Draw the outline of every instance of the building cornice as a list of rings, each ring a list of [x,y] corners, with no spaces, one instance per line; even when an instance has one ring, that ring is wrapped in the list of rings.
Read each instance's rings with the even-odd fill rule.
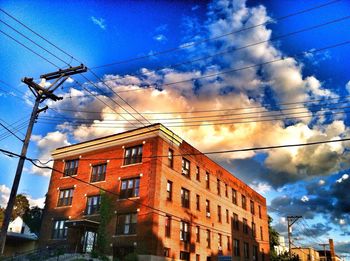
[[[56,149],[52,152],[52,156],[54,160],[67,158],[102,149],[108,149],[108,148],[125,144],[158,136],[172,143],[178,147],[183,141],[180,137],[159,123],[134,130],[121,133],[81,143]]]

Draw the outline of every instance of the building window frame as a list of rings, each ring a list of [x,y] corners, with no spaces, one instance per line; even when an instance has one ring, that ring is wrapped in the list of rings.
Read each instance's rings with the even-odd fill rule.
[[[101,203],[101,195],[95,195],[91,196],[88,196],[87,199],[87,203],[85,213],[87,215],[91,215],[98,214],[99,212],[100,207]]]
[[[207,170],[205,175],[206,185],[206,189],[210,190],[210,174]]]
[[[64,172],[63,176],[65,177],[70,176],[76,176],[77,174],[79,162],[79,159],[71,159],[69,160],[65,160],[64,168]]]
[[[221,184],[219,183],[221,183],[219,178],[218,180],[217,178],[217,193],[220,197],[221,195]]]
[[[234,213],[233,212],[232,222],[233,222],[232,226],[233,224],[233,229],[237,231],[239,231],[239,219],[238,214]]]
[[[253,200],[250,200],[250,211],[252,215],[255,215],[255,205]]]
[[[211,232],[208,228],[206,231],[206,237],[207,235],[206,239],[207,243],[207,248],[209,248],[210,250],[211,246]]]
[[[125,199],[130,198],[139,197],[140,187],[140,177],[135,177],[131,178],[123,179],[122,178],[120,188],[119,199]]]
[[[182,187],[181,190],[181,206],[185,208],[190,208],[190,191],[185,188]]]
[[[171,229],[172,217],[170,215],[166,215],[165,220],[165,237],[170,238],[171,236]]]
[[[180,241],[186,242],[190,242],[190,223],[186,221],[182,220],[181,219],[180,226]]]
[[[208,200],[206,200],[206,217],[209,218],[210,218],[211,214],[210,216],[210,201]]]
[[[124,159],[123,166],[125,166],[142,163],[143,147],[142,143],[141,145],[138,145],[125,148],[124,155]]]
[[[174,150],[169,148],[168,153],[168,166],[173,169],[174,165]]]
[[[249,259],[249,243],[245,242],[244,241],[243,246],[244,258]]]
[[[103,163],[101,164],[93,165],[91,171],[91,175],[90,182],[95,182],[104,181],[106,176],[107,163]]]
[[[247,231],[249,230],[248,227],[248,223],[247,219],[243,218],[243,232],[246,234],[250,233]]]
[[[196,194],[196,210],[199,211],[200,211],[200,195]]]
[[[65,189],[60,189],[59,191],[57,207],[61,207],[70,206],[72,205],[73,196],[74,192],[74,188],[69,188]]]
[[[167,201],[172,201],[173,191],[173,182],[169,180],[167,180],[167,188],[166,186],[167,195],[166,193],[167,199],[166,197]]]
[[[236,205],[237,205],[237,191],[236,190],[232,188],[232,203]]]
[[[54,239],[66,239],[67,237],[68,228],[65,223],[68,220],[64,219],[58,219],[53,221],[52,230],[52,234],[51,238]]]
[[[200,226],[196,226],[196,231],[195,229],[196,235],[196,242],[199,243],[200,243]]]
[[[116,235],[136,235],[137,221],[137,212],[135,213],[130,213],[118,214],[117,217],[117,224]]]
[[[200,170],[199,166],[196,166],[196,179],[199,183],[200,181]]]
[[[241,195],[241,199],[242,203],[241,201],[242,205],[242,207],[245,211],[247,209],[246,198],[246,196],[245,195]]]
[[[221,223],[222,223],[222,214],[221,207],[219,204],[217,207],[217,212],[218,222]]]
[[[233,239],[233,255],[239,257],[240,255],[240,241],[237,239]]]
[[[191,165],[189,160],[185,158],[182,158],[182,172],[181,170],[182,175],[188,178],[190,178],[190,165]]]

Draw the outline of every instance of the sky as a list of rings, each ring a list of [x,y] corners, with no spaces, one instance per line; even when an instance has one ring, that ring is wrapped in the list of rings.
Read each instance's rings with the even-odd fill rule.
[[[123,131],[146,124],[145,118],[152,123],[161,122],[202,152],[232,150],[336,140],[350,137],[350,119],[347,114],[350,91],[350,78],[348,71],[350,56],[350,1],[261,1],[240,0],[232,1],[70,1],[40,1],[1,1],[0,20],[0,122],[23,139],[33,104],[33,95],[21,81],[22,77],[32,77],[39,83],[41,74],[84,63],[90,70],[83,75],[72,76],[56,93],[64,98],[61,102],[45,101],[50,109],[40,115],[35,125],[27,156],[45,162],[50,160],[50,152],[55,148]],[[286,215],[303,215],[293,227],[294,245],[315,247],[333,237],[338,254],[350,254],[350,197],[347,191],[350,185],[349,170],[349,141],[304,146],[243,151],[211,155],[212,158],[266,197],[269,213],[274,219],[273,225],[282,235],[286,235]],[[27,195],[32,205],[42,206],[50,177],[50,172],[26,163],[18,192]],[[0,153],[0,205],[6,204],[18,160]],[[17,153],[21,150],[21,141],[2,127],[0,131],[0,148]],[[7,15],[18,19],[22,25]]]

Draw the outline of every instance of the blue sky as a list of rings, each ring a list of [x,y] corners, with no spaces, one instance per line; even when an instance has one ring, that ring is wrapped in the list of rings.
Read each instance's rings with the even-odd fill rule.
[[[224,150],[275,145],[300,143],[349,137],[350,133],[347,111],[347,99],[350,89],[348,66],[350,55],[348,44],[318,52],[313,50],[349,41],[350,4],[346,1],[314,1],[307,1],[168,1],[71,1],[64,4],[60,1],[15,1],[1,1],[1,8],[93,70],[101,79],[87,72],[86,77],[95,83],[108,79],[108,85],[152,122],[162,122],[202,151]],[[330,237],[334,238],[339,253],[349,250],[349,198],[345,189],[350,181],[348,177],[349,161],[348,143],[342,142],[315,146],[217,155],[213,157],[240,178],[261,192],[267,199],[276,228],[283,234],[286,230],[284,216],[303,214],[306,223],[296,224],[297,245],[314,245]],[[122,120],[121,116],[113,112],[124,112],[112,99],[131,111],[119,98],[102,84],[97,85],[112,98],[103,98],[109,107],[102,103],[73,82],[68,82],[57,92],[64,97],[64,101],[48,104],[51,109],[39,117],[29,149],[29,157],[49,159],[50,151],[57,147],[125,130],[130,127],[130,122],[119,122],[116,128],[102,128],[112,121]],[[0,123],[23,127],[31,111],[32,95],[20,81],[24,76],[38,79],[41,74],[57,70],[53,66],[1,33],[0,108]],[[28,194],[34,204],[42,201],[47,189],[49,174],[28,164],[23,174],[19,192]],[[16,29],[69,64],[78,65],[76,61],[24,28],[0,11],[0,19]],[[0,178],[1,201],[4,206],[18,160],[0,154],[0,167],[3,174]],[[0,29],[63,69],[66,65],[19,35],[1,22]],[[197,113],[201,110],[221,110],[223,120],[229,109],[235,109],[242,122],[248,113],[252,122],[227,125],[218,120],[210,122],[220,111]],[[7,130],[1,129],[0,148],[19,153],[22,144],[11,135],[4,139]],[[177,118],[184,122],[202,115],[194,127],[180,127],[163,118]],[[288,59],[221,75],[222,71],[236,69],[280,59],[282,56]],[[75,80],[96,94],[102,92],[81,77],[76,75]],[[160,55],[153,54],[202,40],[201,44]],[[210,41],[205,40],[266,22],[270,23]],[[328,5],[283,19],[279,18],[324,4]],[[273,121],[261,121],[265,115],[276,115],[276,110],[282,114]],[[320,27],[289,36],[281,36],[314,26]],[[308,117],[288,119],[300,113],[300,109]],[[125,62],[129,59],[148,55],[148,58]],[[16,133],[22,138],[25,128]],[[67,121],[68,117],[75,118],[78,122]],[[260,108],[247,111],[238,108]],[[185,61],[195,60],[208,57],[191,63]],[[81,113],[88,110],[96,114]],[[170,112],[166,115],[156,114],[161,112]],[[121,62],[112,66],[102,65]]]

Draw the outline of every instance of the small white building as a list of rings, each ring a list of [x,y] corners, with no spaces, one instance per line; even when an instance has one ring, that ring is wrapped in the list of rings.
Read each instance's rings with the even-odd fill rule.
[[[6,242],[4,254],[6,256],[11,256],[19,254],[25,252],[30,251],[35,249],[37,245],[38,237],[36,234],[31,232],[29,227],[26,225],[21,217],[18,217],[10,223],[8,229]]]
[[[279,236],[278,241],[279,241],[279,245],[278,246],[274,246],[274,249],[278,256],[279,255],[280,255],[284,253],[289,251],[289,250],[285,243],[285,238],[283,236]]]

